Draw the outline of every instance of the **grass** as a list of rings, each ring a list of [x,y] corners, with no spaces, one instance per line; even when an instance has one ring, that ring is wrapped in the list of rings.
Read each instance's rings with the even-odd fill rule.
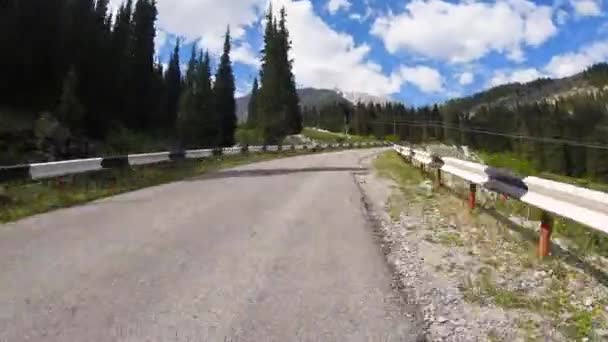
[[[476,151],[485,164],[499,168],[504,168],[509,169],[518,174],[524,176],[537,175],[538,171],[534,167],[531,161],[523,159],[517,154],[513,152],[492,152]]]
[[[404,162],[403,158],[395,151],[389,151],[379,155],[379,157],[374,161],[374,165],[380,176],[392,179],[397,182],[398,185],[403,188],[407,186],[416,185],[423,181],[424,179],[419,170]]]
[[[244,164],[303,154],[309,152],[297,151],[284,151],[279,153],[256,153],[216,157],[198,161],[189,160],[180,162],[135,167],[127,170],[106,170],[93,173],[81,174],[69,177],[64,177],[64,184],[60,184],[60,179],[54,179],[37,182],[31,182],[16,184],[8,184],[4,189],[0,189],[0,222],[4,223],[14,221],[29,216],[79,204],[114,195],[139,189],[171,182],[222,169],[234,167]]]
[[[461,289],[466,301],[474,303],[483,304],[489,299],[497,306],[507,309],[523,309],[541,314],[560,324],[556,324],[568,338],[579,340],[586,337],[590,337],[593,332],[596,317],[600,314],[601,306],[591,310],[581,309],[575,306],[570,302],[569,293],[566,288],[567,283],[558,276],[554,279],[551,287],[548,291],[548,295],[542,298],[532,297],[521,291],[516,291],[500,288],[495,285],[492,276],[492,270],[488,268],[481,268],[477,280],[467,279]],[[536,326],[531,325],[531,321],[524,320],[520,322],[520,328],[525,331],[527,335],[531,335]],[[560,322],[563,313],[568,313],[569,317]]]
[[[379,140],[372,136],[367,137],[354,135],[346,135],[342,133],[338,133],[330,132],[320,131],[310,128],[304,128],[301,134],[306,137],[321,143],[353,143],[374,142]]]
[[[393,221],[398,221],[401,215],[404,210],[409,210],[409,205],[414,203],[419,196],[412,189],[421,182],[423,178],[419,170],[412,167],[404,162],[401,156],[397,153],[393,151],[389,151],[379,155],[373,164],[379,175],[379,176],[396,181],[398,187],[391,195],[388,202],[389,208],[389,215]]]
[[[438,242],[441,244],[448,246],[453,246],[460,247],[464,246],[464,242],[462,238],[461,238],[459,234],[452,232],[449,232],[445,233],[439,234],[437,243]]]

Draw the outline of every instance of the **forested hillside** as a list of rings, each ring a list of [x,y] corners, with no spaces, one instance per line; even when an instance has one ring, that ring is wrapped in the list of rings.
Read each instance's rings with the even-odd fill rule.
[[[109,0],[10,0],[2,2],[0,13],[0,42],[4,48],[0,56],[3,73],[0,91],[0,165],[95,156],[100,154],[153,151],[189,147],[232,146],[235,142],[236,119],[235,82],[230,56],[231,48],[230,30],[226,32],[223,52],[216,62],[204,46],[192,49],[187,68],[182,69],[179,40],[166,69],[156,56],[155,42],[157,11],[155,0],[126,0],[114,15],[108,8]],[[260,75],[258,106],[260,115],[250,123],[268,141],[278,141],[284,135],[297,132],[302,128],[298,95],[295,90],[295,80],[288,54],[290,43],[284,9],[276,19],[269,8]],[[215,71],[210,65],[218,65]]]
[[[325,89],[305,88],[296,89],[300,101],[300,105],[305,107],[312,106],[320,107],[338,102],[349,102],[337,92],[333,90]],[[246,122],[248,117],[249,105],[251,98],[251,94],[244,96],[236,99],[237,103],[237,116],[240,122]]]
[[[468,145],[478,150],[495,153],[505,153],[529,162],[532,168],[539,173],[545,171],[575,177],[587,177],[608,182],[608,64],[598,64],[573,77],[559,80],[543,79],[524,84],[510,84],[494,88],[466,98],[452,100],[434,107],[408,108],[401,104],[373,105],[336,103],[320,108],[306,107],[303,112],[305,125],[343,132],[345,122],[350,132],[361,135],[373,134],[382,137],[396,135],[398,139],[414,143],[437,141],[460,145]]]

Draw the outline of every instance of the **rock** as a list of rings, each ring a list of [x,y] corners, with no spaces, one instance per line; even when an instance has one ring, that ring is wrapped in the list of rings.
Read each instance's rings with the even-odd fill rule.
[[[442,339],[448,337],[451,333],[450,329],[446,326],[435,326],[437,327],[433,327],[433,329],[436,335]]]
[[[608,329],[597,329],[596,331],[595,329],[595,334],[599,337],[603,338],[604,337],[608,337]]]
[[[436,321],[440,323],[444,323],[448,321],[448,319],[446,317],[440,316],[438,317],[437,317]]]
[[[593,299],[590,297],[588,297],[584,299],[583,304],[587,307],[589,307],[593,305]]]
[[[431,196],[433,192],[433,184],[430,180],[426,180],[418,185],[417,189],[418,191],[419,192],[426,195],[427,196]]]

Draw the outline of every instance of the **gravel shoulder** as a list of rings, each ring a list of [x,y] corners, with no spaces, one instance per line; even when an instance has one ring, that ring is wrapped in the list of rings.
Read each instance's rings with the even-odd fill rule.
[[[365,164],[378,166],[377,172],[356,176],[375,219],[387,259],[397,276],[400,288],[409,305],[416,307],[422,317],[424,334],[429,341],[603,341],[608,339],[608,290],[600,277],[559,254],[540,262],[534,254],[535,242],[528,239],[524,230],[480,212],[470,213],[462,200],[444,190],[435,189],[414,170],[403,166],[391,168],[404,162],[384,154],[380,165],[377,160],[367,159]],[[600,274],[608,270],[598,265]],[[457,182],[446,178],[446,182]]]

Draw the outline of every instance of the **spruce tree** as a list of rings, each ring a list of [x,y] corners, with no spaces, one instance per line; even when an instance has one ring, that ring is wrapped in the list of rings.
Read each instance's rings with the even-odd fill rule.
[[[152,86],[154,78],[154,55],[155,51],[154,40],[156,32],[155,23],[157,15],[156,5],[154,0],[137,0],[133,14],[133,19],[130,51],[131,61],[131,65],[133,76],[130,100],[128,108],[130,111],[129,119],[127,122],[130,128],[135,129],[142,130],[153,127],[154,124],[149,116],[152,112],[155,104],[151,97],[152,93]]]
[[[264,48],[262,52],[262,66],[260,74],[261,87],[258,96],[258,114],[259,124],[266,143],[270,144],[279,143],[286,135],[300,132],[302,125],[301,111],[299,107],[299,102],[290,60],[288,56],[290,48],[289,35],[286,25],[286,12],[282,8],[279,22],[274,16],[270,6],[266,16],[266,23],[264,39]]]
[[[229,147],[235,145],[235,133],[237,125],[236,106],[234,94],[235,94],[235,83],[230,56],[231,44],[230,31],[228,27],[225,37],[223,53],[220,59],[220,63],[217,70],[213,92],[214,96],[216,113],[219,117],[220,123],[220,133],[221,137],[220,144],[222,146]]]
[[[283,6],[280,11],[277,36],[279,48],[279,58],[281,77],[281,81],[284,87],[283,99],[286,112],[286,121],[285,125],[287,134],[297,134],[301,132],[302,128],[302,115],[297,92],[295,78],[292,69],[293,62],[289,57],[289,52],[291,49],[291,43],[287,26],[286,17],[287,17],[286,10]]]
[[[258,118],[258,126],[262,133],[266,144],[278,144],[284,135],[283,122],[284,112],[280,103],[281,84],[277,50],[277,32],[276,23],[272,11],[272,6],[270,6],[266,15],[266,22],[264,38],[264,47],[262,51],[260,78],[261,85],[258,96],[258,106],[257,110]]]
[[[255,127],[258,121],[257,114],[257,107],[259,87],[257,78],[254,78],[252,89],[248,106],[248,114],[247,123],[249,127]]]
[[[183,91],[180,100],[178,115],[177,126],[181,145],[185,148],[216,147],[220,140],[220,123],[214,110],[213,96],[211,80],[210,60],[208,52],[203,55],[201,51],[200,55],[193,54],[190,59]]]
[[[167,121],[164,123],[169,127],[173,127],[176,123],[179,100],[182,89],[182,77],[181,73],[179,51],[180,53],[180,41],[178,39],[170,59],[167,70],[165,74],[165,81],[167,89]]]
[[[132,0],[128,0],[120,6],[116,16],[112,32],[111,53],[112,57],[111,62],[114,69],[112,73],[112,92],[111,101],[113,109],[110,119],[120,124],[127,125],[127,119],[130,114],[129,109],[130,93],[130,85],[132,80],[131,55],[130,53],[132,24]]]
[[[208,51],[204,55],[201,51],[197,65],[197,76],[195,82],[195,96],[196,114],[194,122],[197,130],[195,134],[198,144],[207,147],[217,147],[222,141],[222,123],[215,109],[215,101],[213,91],[213,87],[211,79],[211,63]]]

